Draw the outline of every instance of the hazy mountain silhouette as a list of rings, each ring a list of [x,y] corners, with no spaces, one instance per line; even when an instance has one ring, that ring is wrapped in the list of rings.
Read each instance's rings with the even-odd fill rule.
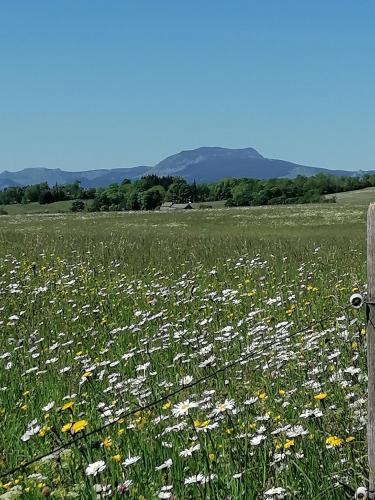
[[[235,149],[230,149],[218,147],[203,147],[192,150],[183,151],[166,158],[153,167],[141,166],[130,168],[105,169],[74,172],[39,167],[33,168],[27,168],[17,172],[3,171],[0,175],[0,189],[11,186],[19,186],[39,183],[46,181],[49,185],[70,183],[79,180],[84,187],[104,187],[112,183],[120,182],[125,178],[134,180],[146,174],[169,175],[178,175],[189,181],[204,182],[212,182],[227,177],[244,178],[242,177],[266,179],[281,177],[293,178],[298,175],[312,176],[321,173],[336,175],[357,175],[357,172],[342,170],[332,170],[324,168],[306,166],[282,160],[265,158],[253,148]]]

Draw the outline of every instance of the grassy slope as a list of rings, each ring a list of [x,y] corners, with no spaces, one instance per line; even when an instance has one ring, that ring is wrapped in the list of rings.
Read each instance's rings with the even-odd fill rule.
[[[72,202],[71,200],[66,200],[53,203],[46,205],[42,205],[36,202],[27,204],[11,204],[0,207],[4,208],[7,211],[9,215],[34,214],[32,213],[50,213],[69,212]]]
[[[342,193],[335,194],[338,203],[342,204],[359,205],[367,205],[372,202],[375,202],[375,187],[366,188],[366,189],[350,191]]]

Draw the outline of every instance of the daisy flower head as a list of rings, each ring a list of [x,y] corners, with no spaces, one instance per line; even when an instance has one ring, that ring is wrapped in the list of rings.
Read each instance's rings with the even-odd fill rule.
[[[193,381],[193,377],[190,375],[186,375],[180,380],[179,384],[182,386],[188,385]]]
[[[172,412],[175,417],[183,416],[188,414],[190,409],[198,407],[198,403],[189,400],[189,399],[177,404],[172,408]]]
[[[96,462],[90,464],[86,467],[85,472],[87,476],[91,475],[96,476],[96,475],[104,470],[105,470],[106,466],[105,462],[102,460],[100,460]]]
[[[137,462],[142,458],[139,456],[132,456],[134,457],[129,456],[122,464],[125,467],[127,467]]]
[[[172,466],[172,459],[167,459],[166,461],[159,466],[155,467],[155,470],[159,470],[168,469]]]
[[[225,399],[225,401],[216,405],[215,409],[213,410],[213,414],[216,415],[223,413],[229,410],[233,410],[234,406],[235,408],[235,404],[234,400],[231,400]]]

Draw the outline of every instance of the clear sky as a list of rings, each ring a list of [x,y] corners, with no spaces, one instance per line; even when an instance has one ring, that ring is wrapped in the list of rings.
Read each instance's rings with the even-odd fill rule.
[[[254,147],[264,156],[331,168],[358,169],[375,169],[375,0],[24,0],[0,0],[0,170],[15,170],[35,166],[73,170],[155,164],[169,154],[201,146]]]

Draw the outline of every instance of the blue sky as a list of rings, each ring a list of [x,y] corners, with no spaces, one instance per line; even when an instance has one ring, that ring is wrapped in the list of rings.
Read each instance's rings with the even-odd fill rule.
[[[0,171],[36,166],[74,170],[155,164],[166,156],[182,150],[201,146],[254,147],[263,155],[316,166],[350,169],[374,169],[375,91],[375,2],[371,0],[255,0],[86,0],[1,0],[0,8]]]

